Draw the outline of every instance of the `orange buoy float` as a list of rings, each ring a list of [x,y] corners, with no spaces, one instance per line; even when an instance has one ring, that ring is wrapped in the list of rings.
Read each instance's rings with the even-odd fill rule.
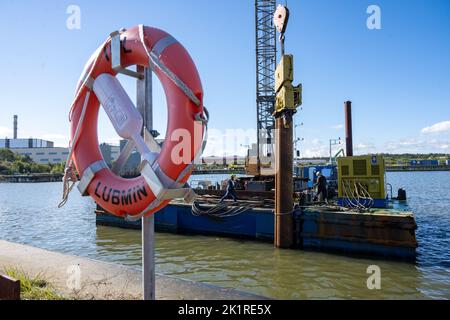
[[[184,47],[172,36],[161,30],[140,25],[128,30],[124,30],[116,35],[120,39],[118,50],[111,36],[96,51],[88,61],[80,79],[70,113],[71,141],[71,150],[66,170],[66,180],[73,176],[70,169],[73,163],[81,178],[78,188],[83,195],[89,195],[99,205],[112,214],[134,220],[154,213],[166,206],[172,198],[183,198],[188,199],[195,195],[186,183],[191,173],[194,161],[205,148],[208,117],[207,109],[203,106],[203,92],[199,74],[193,61]],[[120,51],[120,64],[125,68],[135,65],[150,68],[157,76],[161,82],[166,96],[168,112],[168,122],[165,142],[160,150],[151,149],[141,137],[142,118],[116,78],[118,70],[113,67],[114,50]],[[141,175],[132,179],[125,179],[111,171],[104,161],[100,151],[97,130],[98,114],[101,103],[118,134],[125,139],[142,154]]]

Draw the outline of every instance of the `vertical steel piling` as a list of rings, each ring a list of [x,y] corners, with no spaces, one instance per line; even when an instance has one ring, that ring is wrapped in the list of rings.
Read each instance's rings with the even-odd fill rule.
[[[293,122],[292,117],[288,112],[282,116],[276,118],[276,155],[275,162],[276,166],[275,185],[275,226],[274,243],[277,248],[289,248],[293,246],[294,234],[294,225],[292,213],[293,209]]]

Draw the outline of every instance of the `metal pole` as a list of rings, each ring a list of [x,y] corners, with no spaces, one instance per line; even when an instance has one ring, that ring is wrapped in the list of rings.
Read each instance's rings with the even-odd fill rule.
[[[346,101],[345,104],[345,114],[346,134],[346,156],[353,156],[353,144],[352,123],[352,102],[350,101]]]
[[[156,300],[155,291],[155,268],[154,249],[155,245],[154,238],[155,240],[154,225],[154,215],[142,218],[142,275],[143,297],[144,300]]]
[[[293,123],[291,114],[285,114],[286,119],[279,117],[276,118],[276,155],[275,162],[276,166],[275,185],[275,235],[274,240],[276,248],[289,248],[293,246],[293,225],[294,227],[292,214],[293,208]]]
[[[154,255],[155,246],[154,215],[142,218],[142,278],[143,300],[155,300],[155,253]],[[136,69],[145,75],[143,80],[137,80],[137,107],[143,118],[144,124],[144,130],[153,130],[152,95],[152,73],[150,69],[139,67]]]
[[[297,124],[296,126],[294,121],[293,124],[293,134],[294,138],[293,142],[294,141],[293,145],[294,149],[293,152],[294,150],[294,162],[297,158],[297,142],[298,144],[297,137]]]
[[[13,138],[16,139],[18,138],[18,116],[16,115],[14,115],[13,120]]]
[[[330,138],[329,143],[329,159],[331,165],[332,163],[332,141]]]

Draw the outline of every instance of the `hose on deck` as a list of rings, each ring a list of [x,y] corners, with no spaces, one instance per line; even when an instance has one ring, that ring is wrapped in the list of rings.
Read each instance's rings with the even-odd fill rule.
[[[256,207],[255,205],[248,205],[231,207],[224,203],[219,203],[212,207],[208,208],[202,208],[198,201],[194,201],[192,205],[192,214],[195,216],[207,216],[221,218],[231,217],[236,216],[244,212],[252,209]]]
[[[371,196],[367,189],[359,182],[354,181],[353,188],[349,181],[346,186],[345,181],[342,181],[342,185],[343,191],[345,197],[348,202],[348,206],[351,208],[364,211],[371,208],[374,204],[374,200]],[[360,201],[363,200],[363,203]]]

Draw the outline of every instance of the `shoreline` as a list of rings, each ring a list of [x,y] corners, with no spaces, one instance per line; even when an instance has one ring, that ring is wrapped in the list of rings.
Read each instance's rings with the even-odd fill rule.
[[[30,275],[43,274],[59,293],[65,296],[79,300],[140,300],[142,288],[140,269],[107,262],[103,262],[87,258],[54,252],[26,245],[0,240],[0,274],[5,268],[12,267],[17,268]],[[269,298],[233,289],[229,289],[169,276],[156,274],[156,296],[158,300],[260,300]],[[72,290],[68,284],[74,281],[74,274],[79,271],[81,283]]]
[[[450,166],[446,166],[426,167],[415,167],[411,166],[403,167],[392,167],[387,166],[386,168],[386,172],[446,172],[450,171]]]
[[[33,183],[56,182],[61,182],[62,180],[63,174],[52,174],[38,174],[16,175],[0,175],[0,183]],[[438,167],[386,167],[386,172],[450,172],[450,166],[440,166]],[[245,171],[233,170],[202,170],[198,171],[194,171],[192,176],[205,175],[224,174],[228,175],[235,174],[245,174]]]
[[[32,174],[10,175],[0,175],[0,183],[32,183],[53,182],[61,182],[63,178],[64,175],[60,173],[40,173],[38,174]]]

